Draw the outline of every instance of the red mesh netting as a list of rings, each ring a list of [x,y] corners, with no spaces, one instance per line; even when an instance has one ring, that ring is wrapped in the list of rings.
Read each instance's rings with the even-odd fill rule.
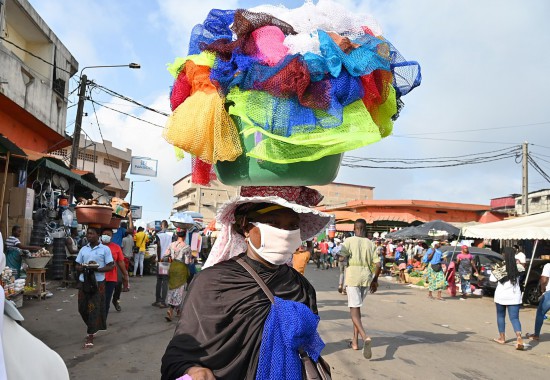
[[[212,180],[215,180],[216,178],[212,165],[205,162],[194,156],[192,158],[192,183],[202,185],[208,186]]]
[[[184,102],[187,97],[189,97],[191,90],[191,85],[187,77],[183,71],[181,71],[174,83],[170,97],[170,103],[172,111],[176,109],[180,104]]]
[[[386,101],[389,92],[387,84],[392,82],[393,78],[391,72],[383,70],[374,70],[371,74],[360,77],[364,91],[363,102],[368,110],[371,114],[382,104]]]
[[[296,95],[298,97],[300,104],[310,108],[319,109],[328,109],[331,101],[330,84],[328,81],[310,82],[310,75],[306,65],[297,57],[292,60],[277,73],[265,81],[253,84],[255,89],[265,91],[276,97],[290,98]]]

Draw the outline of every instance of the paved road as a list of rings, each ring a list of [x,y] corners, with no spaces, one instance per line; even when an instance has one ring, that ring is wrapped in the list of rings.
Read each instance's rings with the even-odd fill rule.
[[[337,270],[318,271],[310,264],[305,273],[317,290],[319,311],[321,316],[320,333],[326,344],[323,354],[333,368],[333,379],[438,379],[442,378],[479,379],[547,378],[550,355],[550,323],[545,324],[542,337],[544,341],[521,352],[514,350],[512,339],[504,347],[490,341],[497,335],[494,305],[491,298],[472,299],[463,301],[449,299],[445,302],[428,300],[426,290],[396,284],[389,279],[382,279],[379,291],[374,295],[369,295],[363,308],[364,321],[373,339],[373,358],[365,361],[360,352],[346,348],[352,331],[345,297],[336,292]],[[161,358],[176,324],[164,322],[164,311],[150,306],[154,299],[155,278],[150,276],[131,280],[131,292],[123,294],[122,305],[123,311],[118,313],[112,309],[108,321],[108,331],[97,336],[93,350],[82,350],[85,334],[85,327],[77,311],[76,289],[57,290],[54,282],[48,286],[55,296],[44,301],[28,300],[21,310],[26,319],[24,326],[63,357],[73,379],[158,379]],[[524,331],[532,331],[535,309],[524,308],[520,315]]]

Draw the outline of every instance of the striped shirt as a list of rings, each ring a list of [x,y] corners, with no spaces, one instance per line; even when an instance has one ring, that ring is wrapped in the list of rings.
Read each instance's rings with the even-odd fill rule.
[[[18,244],[20,244],[21,243],[19,239],[18,238],[13,236],[9,236],[5,241],[5,244],[7,249],[12,248],[16,248]]]

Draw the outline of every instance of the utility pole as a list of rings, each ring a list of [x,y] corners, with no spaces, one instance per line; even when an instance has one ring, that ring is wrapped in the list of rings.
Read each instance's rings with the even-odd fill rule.
[[[527,149],[527,140],[523,143],[522,166],[522,175],[521,198],[521,214],[529,214],[529,207],[528,203],[529,199],[529,191],[528,187],[529,183],[528,172],[527,174],[529,152]]]
[[[86,88],[87,84],[87,77],[84,73],[81,76],[81,81],[79,91],[79,98],[77,107],[77,111],[75,123],[71,153],[70,166],[71,169],[77,167],[78,154],[82,122]]]

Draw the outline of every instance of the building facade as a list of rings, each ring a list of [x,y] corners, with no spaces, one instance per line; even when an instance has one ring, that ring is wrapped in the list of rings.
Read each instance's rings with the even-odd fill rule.
[[[527,214],[533,214],[550,211],[550,189],[543,189],[528,193],[528,201]],[[515,195],[515,211],[517,215],[523,215],[522,204],[522,199],[521,195]]]
[[[211,181],[209,186],[199,185],[192,183],[190,173],[173,184],[173,194],[176,199],[173,205],[173,209],[177,212],[186,211],[190,211],[197,212],[203,215],[203,221],[205,225],[211,222],[215,217],[218,207],[228,200],[236,197],[240,192],[240,187],[234,186],[227,186],[216,180]]]
[[[458,226],[470,222],[477,222],[486,212],[490,210],[490,206],[486,205],[472,204],[419,200],[361,200],[348,202],[345,206],[330,207],[326,206],[319,209],[335,215],[336,223],[336,229],[340,231],[353,231],[353,221],[360,217],[366,220],[369,232],[387,232],[393,229],[415,225],[434,220],[441,220]]]
[[[76,60],[34,9],[27,0],[0,0],[0,132],[19,147],[45,153],[68,146],[72,143],[65,133],[69,80],[78,70],[78,64]]]
[[[320,192],[324,197],[319,206],[335,207],[345,205],[350,201],[359,200],[372,200],[374,196],[374,187],[333,182],[329,184],[321,186],[309,186]]]
[[[102,143],[95,142],[83,135],[80,136],[80,146],[77,163],[77,168],[80,174],[85,174],[85,172],[94,173],[100,183],[106,187],[102,187],[109,195],[124,199],[129,191],[130,181],[126,176],[130,164],[132,153],[131,149],[121,149],[114,147],[111,141],[106,140]],[[51,152],[53,155],[63,160],[68,164],[70,160],[71,152],[71,146]]]

